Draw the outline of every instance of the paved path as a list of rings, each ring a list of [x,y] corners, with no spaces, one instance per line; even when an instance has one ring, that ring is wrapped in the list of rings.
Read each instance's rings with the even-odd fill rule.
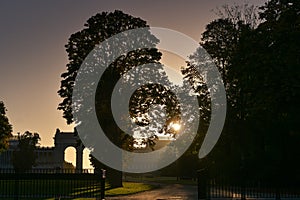
[[[161,187],[160,188],[132,195],[117,197],[106,197],[107,200],[197,200],[197,186],[185,185],[176,184],[173,184],[169,185],[161,185]]]

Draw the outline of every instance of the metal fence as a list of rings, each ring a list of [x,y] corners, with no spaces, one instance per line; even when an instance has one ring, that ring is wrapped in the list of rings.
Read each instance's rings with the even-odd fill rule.
[[[53,198],[57,199],[64,198],[70,199],[77,198],[97,198],[104,199],[105,180],[105,176],[103,174],[85,173],[77,173],[68,171],[56,170],[36,170],[25,173],[3,172],[0,173],[0,199],[30,199]]]
[[[300,183],[297,183],[279,182],[251,181],[243,179],[239,181],[235,181],[218,178],[211,179],[204,173],[198,173],[198,199],[239,199],[243,200],[248,199],[274,199],[278,200],[283,199],[300,199]]]

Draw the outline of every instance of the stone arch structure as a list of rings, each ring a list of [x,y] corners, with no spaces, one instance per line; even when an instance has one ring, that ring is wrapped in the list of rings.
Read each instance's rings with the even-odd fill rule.
[[[55,164],[58,168],[63,169],[64,157],[65,149],[71,146],[75,148],[76,150],[76,169],[77,173],[82,171],[83,163],[83,153],[84,147],[82,143],[81,143],[77,133],[76,129],[74,129],[74,132],[62,132],[58,129],[57,129],[55,134],[54,141],[55,146],[54,149],[54,154]]]

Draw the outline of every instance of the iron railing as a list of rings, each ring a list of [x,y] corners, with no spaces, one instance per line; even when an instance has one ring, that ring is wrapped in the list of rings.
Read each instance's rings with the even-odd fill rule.
[[[300,183],[295,182],[277,181],[269,182],[271,181],[257,180],[252,180],[242,179],[233,181],[220,178],[211,178],[203,171],[198,171],[198,199],[239,199],[243,200],[248,199],[274,199],[278,200],[283,199],[300,199]]]
[[[104,199],[105,180],[105,176],[101,174],[88,173],[90,170],[80,171],[40,169],[36,169],[23,173],[15,173],[14,171],[6,170],[0,170],[0,199],[18,199],[53,198],[57,199],[64,198],[68,198],[72,199],[77,198],[97,198]]]

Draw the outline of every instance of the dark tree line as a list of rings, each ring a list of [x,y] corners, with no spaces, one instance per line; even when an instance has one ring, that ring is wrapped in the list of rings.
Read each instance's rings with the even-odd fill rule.
[[[32,133],[28,131],[27,131],[23,134],[19,134],[18,137],[18,142],[17,149],[13,152],[12,161],[13,166],[15,171],[18,173],[23,173],[27,171],[32,169],[32,167],[36,166],[36,161],[37,157],[36,150],[39,144],[40,138],[38,133]]]
[[[37,133],[32,133],[28,131],[27,131],[23,134],[19,134],[17,140],[18,138],[18,143],[17,147],[14,151],[11,160],[11,162],[13,166],[15,171],[19,173],[23,173],[28,170],[32,169],[33,166],[35,166],[37,157],[35,150],[37,146],[40,139],[39,134]],[[1,100],[0,102],[0,153],[1,153],[9,148],[9,139],[13,136],[12,133],[12,125],[10,124],[8,119],[6,115],[6,109],[3,102]]]
[[[299,180],[300,158],[300,151],[298,147],[300,143],[300,132],[298,123],[299,104],[300,68],[300,5],[299,1],[287,0],[271,0],[259,9],[259,15],[260,23],[254,26],[243,18],[238,20],[229,14],[208,24],[205,31],[202,35],[201,45],[210,53],[221,73],[225,84],[227,97],[228,109],[226,121],[221,138],[213,151],[208,157],[201,161],[202,165],[206,165],[212,175],[216,176],[221,170],[221,175],[233,178],[239,177],[239,173],[247,174],[248,179],[257,179],[264,178],[271,181],[277,179]]]

